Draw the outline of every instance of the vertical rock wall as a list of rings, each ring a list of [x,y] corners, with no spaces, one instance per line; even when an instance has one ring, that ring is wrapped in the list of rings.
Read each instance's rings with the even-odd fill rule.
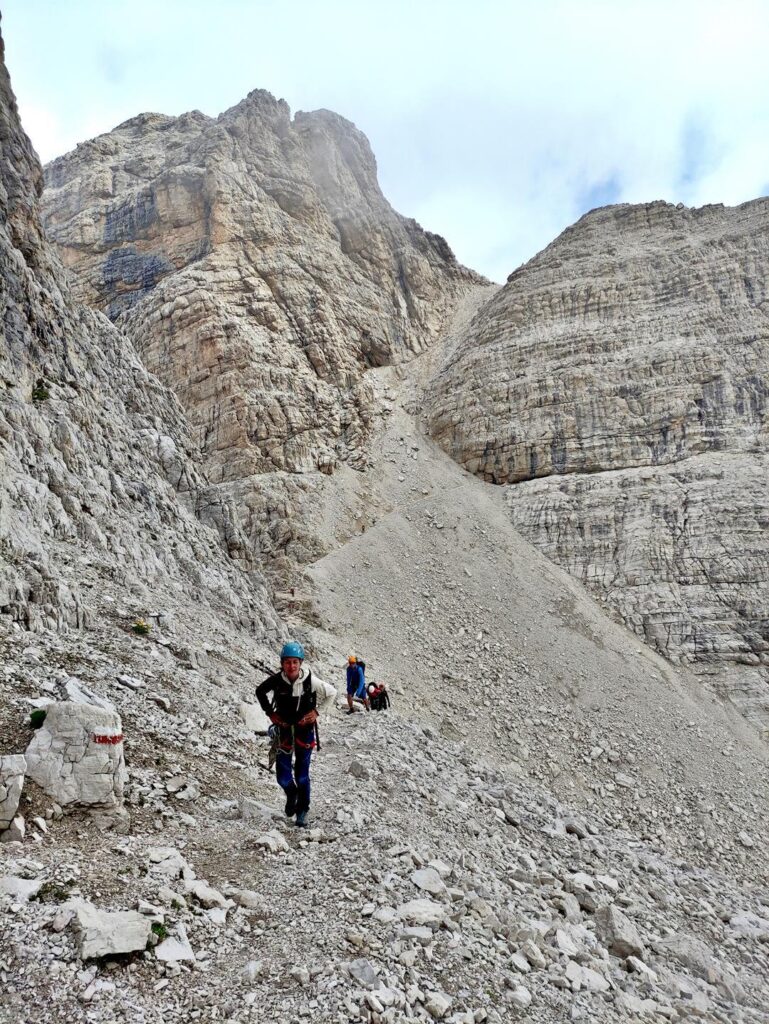
[[[27,629],[82,627],[94,622],[108,590],[141,603],[167,600],[174,594],[227,610],[229,616],[261,632],[277,624],[262,579],[254,570],[231,509],[204,476],[182,410],[170,392],[146,370],[130,341],[103,315],[73,302],[61,264],[44,237],[38,213],[43,172],[20,124],[5,65],[0,61],[0,480],[0,612]]]
[[[45,225],[72,274],[79,297],[103,310],[133,338],[147,366],[177,393],[196,431],[211,478],[235,498],[256,549],[290,548],[299,558],[310,553],[293,531],[270,534],[269,520],[276,509],[297,510],[305,484],[300,475],[319,470],[329,474],[340,460],[357,461],[369,427],[373,398],[364,376],[366,369],[417,354],[437,336],[459,297],[478,276],[458,266],[446,242],[392,211],[378,187],[375,161],[366,137],[346,120],[326,110],[291,116],[286,103],[258,90],[216,119],[194,112],[177,118],[145,113],[53,162],[46,171]]]
[[[769,200],[759,200],[731,210],[719,206],[693,210],[658,203],[605,208],[589,214],[508,279],[507,285],[480,311],[461,344],[449,354],[435,379],[429,416],[432,435],[465,467],[493,483],[509,484],[508,501],[515,525],[550,557],[585,582],[641,636],[673,660],[691,661],[763,728],[769,725],[769,546],[767,535],[769,428]]]

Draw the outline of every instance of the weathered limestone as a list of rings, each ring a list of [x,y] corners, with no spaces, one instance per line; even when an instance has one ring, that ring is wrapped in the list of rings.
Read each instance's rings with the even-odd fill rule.
[[[22,901],[26,902],[35,897],[42,887],[43,883],[43,879],[29,879],[7,874],[6,876],[0,876],[0,895],[6,895],[17,901]]]
[[[9,828],[17,812],[27,766],[26,760],[23,755],[0,756],[0,832]]]
[[[445,892],[446,888],[445,884],[436,870],[432,866],[412,872],[411,880],[417,888],[433,895],[439,895]]]
[[[216,119],[194,112],[175,118],[143,113],[52,163],[46,170],[45,226],[73,275],[79,298],[103,310],[135,340],[146,365],[177,393],[205,452],[210,477],[236,502],[256,550],[309,557],[318,550],[305,521],[290,514],[303,502],[309,484],[301,474],[332,472],[340,460],[358,461],[372,413],[372,393],[363,376],[366,369],[408,357],[424,349],[437,335],[461,294],[478,276],[458,266],[446,242],[393,211],[378,188],[375,161],[366,137],[349,122],[327,110],[291,115],[286,103],[258,90]]]
[[[89,704],[66,702],[49,705],[44,723],[36,732],[26,752],[29,777],[62,807],[78,805],[111,810],[122,806],[126,774],[121,721],[117,714]]]
[[[769,652],[765,610],[769,596],[769,542],[767,538],[769,419],[769,324],[765,316],[769,288],[769,200],[761,199],[730,210],[717,206],[693,210],[658,203],[604,208],[590,213],[509,278],[507,285],[483,308],[437,374],[430,399],[430,430],[443,447],[469,470],[492,482],[512,484],[508,497],[513,521],[526,537],[596,591],[640,635],[673,661],[691,661],[762,728],[769,725]]]
[[[26,831],[26,823],[23,815],[16,815],[11,821],[6,829],[0,833],[0,842],[5,843],[19,842],[23,841]]]
[[[102,911],[86,901],[79,900],[73,903],[74,917],[74,926],[78,939],[78,952],[82,960],[100,958],[112,955],[128,953],[145,949],[150,939],[152,922],[149,918],[135,911]]]
[[[605,599],[640,637],[674,662],[691,663],[725,697],[732,699],[760,729],[767,727],[769,651],[765,622],[769,590],[769,534],[766,529],[769,500],[769,457],[715,454],[688,459],[675,465],[603,474],[575,475],[533,481],[508,489],[508,504],[515,526],[542,550]]]
[[[424,898],[410,900],[397,908],[397,914],[400,919],[416,926],[428,926],[436,928],[442,923],[446,916],[445,908],[437,902]]]
[[[243,722],[245,727],[250,731],[257,733],[266,733],[271,725],[270,721],[259,704],[245,701],[241,701],[238,706],[238,713]]]
[[[180,921],[176,926],[177,935],[168,937],[158,944],[155,950],[155,958],[163,962],[174,963],[186,961],[190,962],[195,961],[196,957],[188,938],[186,929]]]
[[[80,629],[96,621],[102,589],[94,579],[99,570],[141,606],[172,590],[203,602],[229,606],[228,615],[262,635],[277,623],[260,576],[254,570],[246,539],[230,507],[203,474],[188,425],[176,399],[144,367],[130,341],[98,313],[75,304],[54,248],[45,240],[38,215],[43,172],[20,125],[5,65],[0,73],[0,309],[3,325],[0,335],[0,509],[0,611],[27,629]]]
[[[619,909],[612,905],[606,905],[597,910],[595,916],[598,937],[611,953],[618,957],[623,958],[633,956],[642,961],[645,959],[646,953],[644,945],[633,922],[624,915]]]

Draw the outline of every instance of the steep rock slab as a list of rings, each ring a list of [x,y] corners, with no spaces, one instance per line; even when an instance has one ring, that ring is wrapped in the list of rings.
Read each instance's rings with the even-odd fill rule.
[[[492,482],[514,484],[508,497],[514,520],[523,534],[603,596],[635,630],[673,660],[693,660],[703,672],[726,670],[717,682],[757,723],[769,723],[766,601],[769,567],[765,528],[769,489],[766,473],[769,378],[769,200],[760,200],[730,210],[718,206],[692,210],[659,203],[605,208],[589,214],[518,271],[478,315],[462,341],[449,352],[436,377],[429,415],[431,433],[462,466]],[[734,661],[752,668],[734,670]]]
[[[477,276],[459,266],[445,241],[392,211],[378,187],[374,158],[366,137],[350,123],[327,110],[291,115],[286,103],[258,90],[214,120],[196,111],[178,118],[143,114],[53,162],[46,171],[45,226],[74,277],[78,296],[103,310],[133,338],[147,366],[178,394],[205,452],[210,476],[234,496],[256,544],[268,551],[299,546],[295,529],[285,529],[289,513],[301,502],[303,486],[294,475],[316,470],[331,472],[338,461],[356,457],[368,430],[372,399],[363,371],[419,352],[436,337],[461,294]]]
[[[171,592],[205,606],[223,609],[233,621],[253,625],[257,635],[277,624],[262,580],[248,557],[246,541],[229,507],[205,477],[179,403],[144,367],[129,340],[102,315],[74,303],[61,264],[44,237],[38,214],[43,172],[20,124],[6,68],[0,61],[0,406],[0,612],[29,630],[80,628],[96,622],[97,610],[114,615],[114,589],[129,607],[164,600]]]

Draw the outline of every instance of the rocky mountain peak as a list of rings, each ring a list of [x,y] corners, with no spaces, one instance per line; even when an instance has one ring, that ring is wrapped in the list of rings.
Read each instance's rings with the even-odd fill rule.
[[[239,503],[254,544],[270,508],[302,499],[299,482],[276,474],[329,473],[348,459],[357,459],[369,428],[371,397],[365,378],[366,369],[410,358],[433,343],[460,298],[480,278],[458,265],[445,242],[392,210],[378,187],[374,157],[365,136],[346,120],[325,110],[291,116],[288,106],[260,89],[213,121],[192,115],[160,122],[137,120],[52,163],[44,203],[44,222],[73,278],[78,297],[104,311],[136,341],[149,368],[179,395],[206,456],[209,472]]]

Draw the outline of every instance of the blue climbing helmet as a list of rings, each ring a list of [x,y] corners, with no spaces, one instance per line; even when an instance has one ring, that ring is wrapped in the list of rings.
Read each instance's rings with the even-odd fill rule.
[[[285,643],[281,651],[281,662],[287,658],[297,658],[304,661],[305,655],[303,646],[299,643],[295,641]]]

